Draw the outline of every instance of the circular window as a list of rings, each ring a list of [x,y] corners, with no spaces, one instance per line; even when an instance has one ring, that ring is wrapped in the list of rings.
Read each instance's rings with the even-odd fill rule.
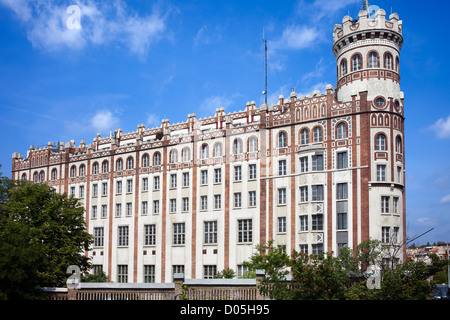
[[[380,97],[376,99],[375,102],[376,106],[381,107],[385,104],[385,100],[382,98]]]
[[[398,101],[395,101],[395,109],[398,111],[400,109],[400,105]]]

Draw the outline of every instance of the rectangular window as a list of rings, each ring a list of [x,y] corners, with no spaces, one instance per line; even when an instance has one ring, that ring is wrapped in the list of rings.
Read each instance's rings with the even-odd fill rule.
[[[286,188],[282,188],[278,189],[278,204],[281,205],[286,204]]]
[[[298,247],[300,247],[300,252],[302,252],[307,255],[309,254],[308,251],[309,253],[308,249],[308,245],[306,244],[302,244]]]
[[[301,172],[308,172],[308,157],[304,157],[300,158],[300,164]]]
[[[133,212],[132,211],[132,203],[126,203],[126,214],[127,216],[131,216]]]
[[[286,217],[279,217],[278,220],[278,232],[281,233],[285,233],[286,231]]]
[[[323,155],[313,155],[312,158],[312,171],[323,171],[324,169],[324,159]]]
[[[97,184],[93,184],[93,197],[97,197],[98,195],[98,186]]]
[[[348,184],[346,183],[338,183],[337,186],[337,194],[336,198],[339,200],[346,199],[348,198]]]
[[[219,194],[215,195],[214,196],[214,208],[217,209],[221,209],[221,195]]]
[[[153,184],[154,190],[159,190],[160,188],[160,178],[159,176],[155,176],[153,180],[154,183]]]
[[[150,224],[152,225],[145,225],[144,228],[144,245],[156,245],[156,225],[154,224]]]
[[[377,165],[377,181],[386,181],[386,165]]]
[[[173,244],[176,245],[181,245],[185,244],[185,224],[183,223],[174,223],[173,226]]]
[[[300,216],[300,231],[308,231],[308,217],[307,215],[304,215]]]
[[[206,279],[214,279],[217,273],[217,266],[215,265],[205,265],[203,268],[203,278]]]
[[[108,192],[107,183],[102,183],[102,195],[105,196],[109,193]]]
[[[104,228],[102,227],[97,227],[95,228],[94,229],[94,247],[102,247],[104,244]]]
[[[204,222],[204,243],[207,244],[216,244],[217,242],[217,221],[206,221],[208,222]]]
[[[279,163],[279,168],[278,172],[279,176],[283,176],[287,174],[286,167],[286,160],[280,160]]]
[[[102,218],[106,218],[107,216],[107,205],[102,205]]]
[[[321,214],[315,214],[317,215],[312,215],[312,230],[323,230],[323,215]]]
[[[255,207],[256,205],[256,191],[249,191],[249,207]]]
[[[133,181],[131,180],[127,180],[127,193],[132,193],[133,191]]]
[[[142,215],[147,215],[148,213],[148,202],[146,201],[142,201],[141,209],[142,211]]]
[[[128,226],[119,226],[118,229],[118,246],[128,246],[128,242],[129,230]]]
[[[75,196],[75,187],[71,187],[71,192],[69,193],[73,196]]]
[[[399,212],[398,203],[399,205],[399,198],[397,197],[393,197],[393,213],[398,214]]]
[[[142,181],[142,191],[148,191],[148,178],[143,178]]]
[[[92,218],[95,219],[97,218],[97,206],[92,206],[92,211],[91,215],[92,213]]]
[[[170,177],[170,188],[176,188],[177,186],[177,175],[175,174],[171,174]]]
[[[159,200],[154,200],[153,203],[153,212],[154,214],[158,214],[159,212]]]
[[[176,211],[176,199],[170,199],[170,211],[171,213],[175,213]]]
[[[117,181],[116,184],[116,194],[121,194],[122,192],[122,181]]]
[[[338,213],[337,216],[337,228],[338,230],[347,229],[347,213],[343,212],[344,213]]]
[[[402,182],[402,167],[398,166],[397,169],[397,182],[401,184]]]
[[[208,171],[206,170],[202,170],[201,173],[201,185],[207,185],[208,181]]]
[[[257,179],[257,173],[256,164],[250,164],[249,167],[249,179],[252,180]]]
[[[201,204],[201,210],[207,210],[207,196],[201,196],[200,198],[201,202],[200,200]]]
[[[238,243],[251,243],[252,241],[252,221],[253,220],[250,219],[246,220],[238,220]]]
[[[316,255],[320,255],[323,254],[323,244],[312,244],[312,254]]]
[[[308,200],[308,186],[302,186],[304,187],[300,187],[300,201],[303,202],[307,202]]]
[[[337,152],[337,169],[343,169],[348,168],[348,155],[347,151],[343,151],[345,152]]]
[[[382,243],[390,243],[390,227],[382,227]]]
[[[189,198],[186,197],[182,199],[183,205],[183,212],[188,212],[189,210]]]
[[[242,167],[240,166],[235,166],[234,169],[234,181],[241,181],[242,179]]]
[[[313,185],[312,188],[312,201],[323,201],[324,199],[324,186],[322,185]]]
[[[116,212],[116,217],[121,217],[122,209],[121,203],[117,203],[116,206],[116,210],[115,214]]]
[[[144,283],[155,283],[155,265],[144,265]]]
[[[128,281],[128,266],[126,265],[118,265],[117,278],[117,282],[120,283],[127,283]]]
[[[389,207],[390,197],[386,196],[382,196],[381,199],[381,212],[384,213],[389,213]]]
[[[79,198],[84,198],[84,186],[79,186]]]
[[[222,169],[218,168],[214,170],[215,176],[215,181],[213,182],[217,183],[221,183],[221,170]]]
[[[189,174],[189,172],[184,172],[183,175],[183,187],[189,187],[190,183]]]
[[[237,208],[241,208],[241,193],[234,193],[234,207]]]

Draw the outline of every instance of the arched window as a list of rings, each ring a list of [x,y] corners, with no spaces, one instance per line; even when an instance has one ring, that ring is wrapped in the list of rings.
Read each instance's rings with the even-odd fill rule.
[[[126,161],[126,169],[128,170],[133,169],[134,165],[134,159],[132,157],[128,157]]]
[[[106,161],[103,161],[102,166],[102,173],[106,173],[110,170],[107,169],[109,169],[109,165],[108,161],[104,160]]]
[[[122,171],[123,169],[123,161],[122,159],[118,159],[116,162],[116,170],[118,171]]]
[[[357,71],[361,69],[361,57],[358,53],[357,55],[354,55],[352,59],[352,71]]]
[[[52,181],[58,180],[57,179],[57,169],[52,169],[51,173],[51,177]]]
[[[280,132],[278,136],[278,146],[279,148],[283,148],[286,147],[287,136],[285,132]]]
[[[242,154],[243,150],[242,152],[242,141],[239,139],[235,139],[233,144],[234,150],[234,154]]]
[[[203,144],[201,147],[201,159],[206,160],[204,159],[208,159],[209,155],[209,149],[207,144]]]
[[[378,60],[378,54],[375,52],[371,52],[369,55],[369,68],[377,68],[379,67]]]
[[[396,141],[396,152],[398,153],[402,153],[402,140],[400,136],[397,136]]]
[[[39,176],[37,172],[36,171],[33,175],[33,180],[36,184],[39,180]]]
[[[156,152],[153,156],[153,165],[156,166],[160,166],[161,164],[161,154],[158,152]]]
[[[93,165],[92,170],[92,174],[97,175],[99,172],[99,165],[96,161]]]
[[[182,153],[182,161],[185,162],[189,162],[190,160],[190,150],[187,146],[186,148],[183,148]]]
[[[342,60],[341,65],[341,76],[345,76],[347,73],[347,60]]]
[[[76,167],[75,165],[71,167],[70,172],[70,177],[74,178],[75,176],[76,178]]]
[[[149,165],[149,158],[148,154],[144,154],[142,158],[142,167],[148,167]]]
[[[385,56],[384,63],[384,67],[387,69],[393,69],[393,59],[391,54],[389,53],[388,52]]]
[[[309,142],[309,130],[305,128],[306,129],[302,129],[300,133],[300,144],[305,145],[303,144],[308,144]]]
[[[170,153],[170,163],[172,163],[173,164],[178,162],[177,157],[177,150],[173,149]]]
[[[337,135],[337,139],[343,139],[347,138],[347,125],[343,122],[342,122],[338,124],[336,130]]]
[[[249,140],[249,152],[257,152],[258,148],[257,147],[257,138],[255,137],[251,137]]]
[[[222,147],[221,143],[216,143],[214,146],[214,157],[221,157],[222,155]]]
[[[23,173],[21,179],[22,180],[27,180],[27,177],[26,173]]]
[[[384,134],[378,134],[376,137],[376,150],[379,151],[385,151],[386,149],[386,138]]]
[[[41,171],[40,174],[40,182],[44,182],[45,180],[45,175],[44,171]]]
[[[79,171],[79,175],[80,177],[84,177],[85,175],[85,165],[83,164],[81,165],[80,166]]]
[[[322,142],[323,140],[323,134],[322,127],[315,127],[313,131],[313,138],[314,142]]]

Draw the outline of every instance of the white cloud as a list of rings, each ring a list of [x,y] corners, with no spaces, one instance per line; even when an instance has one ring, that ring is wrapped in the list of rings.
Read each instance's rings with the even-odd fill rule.
[[[230,106],[232,102],[231,99],[230,99],[225,96],[210,96],[212,97],[205,98],[202,102],[199,107],[199,109],[204,115],[202,116],[212,116],[214,115],[217,108],[221,108],[222,107],[226,109],[226,108]]]
[[[321,34],[315,27],[302,26],[296,25],[290,25],[284,29],[280,38],[274,42],[275,48],[282,49],[292,49],[296,50],[308,48],[318,40]]]
[[[154,114],[148,114],[147,117],[147,126],[151,128],[158,127],[162,126],[161,125],[161,121],[160,117]]]
[[[448,116],[447,119],[443,119],[441,118],[428,129],[432,129],[430,130],[435,131],[438,137],[439,138],[443,139],[444,138],[450,138],[450,116]]]
[[[118,117],[108,110],[99,110],[91,119],[90,124],[92,128],[96,130],[102,132],[100,131],[113,130],[118,125],[119,121]]]
[[[124,45],[133,53],[138,55],[141,59],[145,59],[152,44],[166,36],[166,22],[171,10],[163,14],[156,8],[149,15],[141,16],[127,7],[122,0],[95,2],[91,0],[74,0],[72,4],[80,7],[81,29],[69,29],[67,23],[73,16],[72,12],[67,13],[68,4],[55,1],[33,0],[0,0],[0,4],[12,10],[27,29],[27,36],[30,42],[36,47],[48,51],[56,51],[68,48],[74,50],[83,49],[90,45],[115,44],[119,46]]]
[[[203,25],[199,30],[196,35],[194,39],[194,45],[197,45],[201,43],[204,44],[209,44],[221,39],[222,35],[221,34],[222,30],[219,26],[213,27],[209,25]]]
[[[446,196],[445,196],[441,199],[439,203],[442,204],[450,203],[450,194]]]

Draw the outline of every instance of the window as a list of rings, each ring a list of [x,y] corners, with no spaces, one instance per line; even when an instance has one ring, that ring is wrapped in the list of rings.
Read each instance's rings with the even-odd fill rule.
[[[38,181],[38,174],[36,171],[33,175],[33,180],[36,184]]]
[[[385,104],[385,100],[383,98],[379,97],[375,100],[375,102],[376,106],[381,107]]]
[[[240,154],[242,154],[243,150],[242,152],[242,141],[239,139],[235,139],[233,145],[234,149],[234,153],[235,155]]]
[[[154,214],[158,214],[159,212],[159,200],[154,200],[153,203],[153,212]]]
[[[221,183],[221,168],[216,168],[218,169],[214,169],[214,182],[217,183]]]
[[[353,71],[357,71],[361,69],[361,56],[359,55],[355,55],[354,57],[353,55],[352,62],[352,69]]]
[[[316,215],[312,215],[312,230],[323,230],[323,215],[321,214],[314,214]]]
[[[209,155],[209,152],[208,145],[204,144],[203,146],[202,144],[201,151],[201,159],[205,160],[208,159]]]
[[[402,167],[398,166],[397,169],[397,181],[398,183],[402,183]]]
[[[323,201],[324,199],[324,186],[322,185],[313,185],[312,188],[312,201]]]
[[[44,182],[45,180],[45,175],[44,171],[41,171],[39,177],[40,175],[40,182]]]
[[[308,157],[302,157],[301,159],[300,157],[300,162],[301,172],[308,172]]]
[[[145,154],[144,156],[143,154],[142,161],[142,167],[148,167],[149,165],[149,158],[147,154]]]
[[[95,227],[94,230],[94,247],[102,247],[104,244],[104,228],[102,227]]]
[[[371,52],[369,55],[369,68],[377,68],[379,67],[378,60],[378,54],[375,52]]]
[[[122,192],[122,181],[116,181],[116,194],[121,194]]]
[[[346,123],[342,122],[338,124],[336,128],[337,138],[338,139],[343,139],[347,138],[347,127]]]
[[[159,190],[160,188],[160,178],[159,176],[155,176],[153,180],[154,183],[153,184],[154,190]]]
[[[182,151],[182,156],[183,162],[189,162],[190,160],[190,149],[188,148],[184,148]]]
[[[118,171],[122,171],[123,169],[123,163],[122,159],[118,159],[116,163],[117,172]]]
[[[127,216],[131,216],[133,212],[132,209],[132,203],[126,203],[126,214]]]
[[[144,283],[155,283],[155,265],[144,265]]]
[[[382,227],[382,243],[390,243],[390,227]]]
[[[184,172],[183,175],[183,187],[189,187],[190,183],[189,172]]]
[[[313,131],[313,139],[315,143],[324,141],[323,140],[323,132],[321,127],[315,127]]]
[[[102,196],[106,196],[108,193],[108,184],[106,183],[102,183]]]
[[[283,148],[287,146],[286,145],[287,137],[285,132],[280,132],[278,136],[278,146],[279,148]]]
[[[286,169],[286,160],[280,160],[279,163],[279,176],[282,176],[287,174]]]
[[[128,242],[129,230],[128,226],[119,226],[118,229],[118,246],[128,246]]]
[[[177,186],[177,175],[175,174],[171,174],[170,177],[170,187],[172,188],[176,188]]]
[[[303,144],[308,144],[309,142],[309,133],[308,129],[303,129],[302,131],[301,129],[300,136],[300,144],[305,145]]]
[[[324,169],[324,156],[322,155],[313,155],[312,158],[312,171],[323,171]]]
[[[388,54],[385,55],[385,63],[384,67],[387,69],[393,69],[393,60],[392,55],[388,53]]]
[[[84,198],[84,186],[79,186],[79,198]]]
[[[341,76],[345,76],[347,73],[347,62],[348,61],[344,60],[341,63]]]
[[[398,208],[399,202],[399,198],[397,197],[393,197],[393,212],[394,214],[398,214],[399,212],[399,206]]]
[[[71,187],[70,195],[73,196],[75,196],[75,187]]]
[[[126,166],[127,170],[129,170],[133,169],[134,165],[134,161],[132,157],[129,157],[127,160]]]
[[[286,231],[286,217],[278,217],[278,232],[281,233],[285,233]]]
[[[337,192],[336,198],[339,200],[349,199],[348,198],[348,184],[346,183],[338,183],[336,188]]]
[[[142,201],[141,205],[142,215],[147,215],[148,213],[148,202],[146,201]]]
[[[215,196],[214,194],[214,209],[221,209],[221,196],[220,194],[216,194]]]
[[[234,208],[241,208],[241,193],[234,193]]]
[[[185,197],[186,198],[182,198],[182,202],[183,204],[182,208],[183,212],[188,212],[189,210],[189,198]]]
[[[300,187],[300,201],[303,202],[307,202],[308,200],[308,186],[302,186],[304,187]]]
[[[257,139],[255,137],[251,137],[249,140],[249,151],[250,153],[257,152]]]
[[[207,210],[207,197],[208,196],[205,195],[201,196],[200,201],[201,199],[200,203],[201,201],[201,208],[199,209],[203,210]]]
[[[379,151],[385,151],[386,149],[386,138],[384,134],[378,134],[376,137],[376,150]]]
[[[208,181],[208,171],[206,170],[202,170],[201,173],[201,185],[207,185]]]
[[[144,245],[156,245],[156,225],[154,224],[150,224],[152,225],[144,225]]]
[[[386,165],[377,165],[377,181],[386,181]]]
[[[127,193],[132,193],[133,191],[133,181],[131,180],[127,180]]]
[[[256,164],[250,164],[249,167],[249,180],[253,180],[257,178]]]
[[[342,152],[337,152],[337,169],[343,169],[348,168],[348,152],[346,151]]]
[[[308,231],[308,217],[307,215],[304,215],[300,216],[300,231]]]
[[[98,195],[98,186],[97,184],[93,184],[93,197],[97,197]]]
[[[185,223],[174,223],[173,226],[173,244],[176,245],[181,245],[185,244]]]
[[[97,175],[99,171],[99,166],[97,162],[96,161],[93,165],[92,172],[94,175]]]
[[[86,176],[85,175],[85,165],[81,165],[79,169],[79,175],[82,177]]]
[[[255,207],[257,205],[256,200],[257,202],[256,197],[256,191],[249,191],[249,207]]]
[[[126,265],[118,265],[117,278],[117,282],[120,283],[127,283],[128,281],[128,266]]]
[[[282,188],[278,189],[278,204],[281,205],[286,204],[286,188]]]
[[[235,166],[234,169],[234,181],[241,181],[242,179],[242,167],[240,166]]]
[[[238,243],[251,243],[252,241],[252,221],[253,220],[250,219],[246,220],[238,220]]]
[[[173,164],[177,163],[178,162],[177,157],[177,152],[176,150],[172,150],[170,153],[170,163]]]
[[[148,191],[148,178],[143,178],[142,181],[142,191]]]
[[[159,152],[158,152],[154,154],[153,159],[153,165],[156,166],[160,166],[161,164],[161,156]]]
[[[222,155],[222,150],[221,145],[220,143],[216,143],[214,146],[214,157],[221,157]]]
[[[217,266],[215,265],[207,265],[203,266],[203,278],[206,279],[211,279],[215,278],[215,277],[217,273]]]
[[[51,173],[51,178],[54,182],[57,178],[57,169],[53,169]],[[22,179],[22,180],[26,180],[26,174],[23,174]]]
[[[347,224],[347,214],[346,212],[342,212],[337,214],[337,229],[340,230],[347,229],[348,225]]]
[[[205,222],[204,223],[204,243],[207,244],[216,244],[217,242],[217,221],[207,221]]]
[[[72,166],[70,172],[70,177],[74,178],[75,176],[76,178],[76,167],[74,166]]]
[[[121,217],[122,209],[122,207],[121,203],[117,203],[116,205],[115,216],[117,217]]]
[[[91,215],[92,213],[92,218],[95,219],[97,218],[97,206],[92,206]]]
[[[389,213],[389,207],[390,197],[386,196],[382,196],[381,199],[381,212],[384,213]]]
[[[312,254],[315,255],[322,255],[323,253],[323,244],[312,244]]]
[[[308,245],[306,244],[301,244],[300,246],[299,244],[300,252],[302,252],[307,255],[309,254],[308,247]]]
[[[175,213],[176,211],[176,199],[170,199],[170,211],[171,213]]]
[[[398,136],[396,139],[396,152],[398,153],[402,153],[402,141],[401,137]]]
[[[108,170],[109,165],[108,161],[104,161],[102,164],[102,173],[106,173],[110,170]]]

